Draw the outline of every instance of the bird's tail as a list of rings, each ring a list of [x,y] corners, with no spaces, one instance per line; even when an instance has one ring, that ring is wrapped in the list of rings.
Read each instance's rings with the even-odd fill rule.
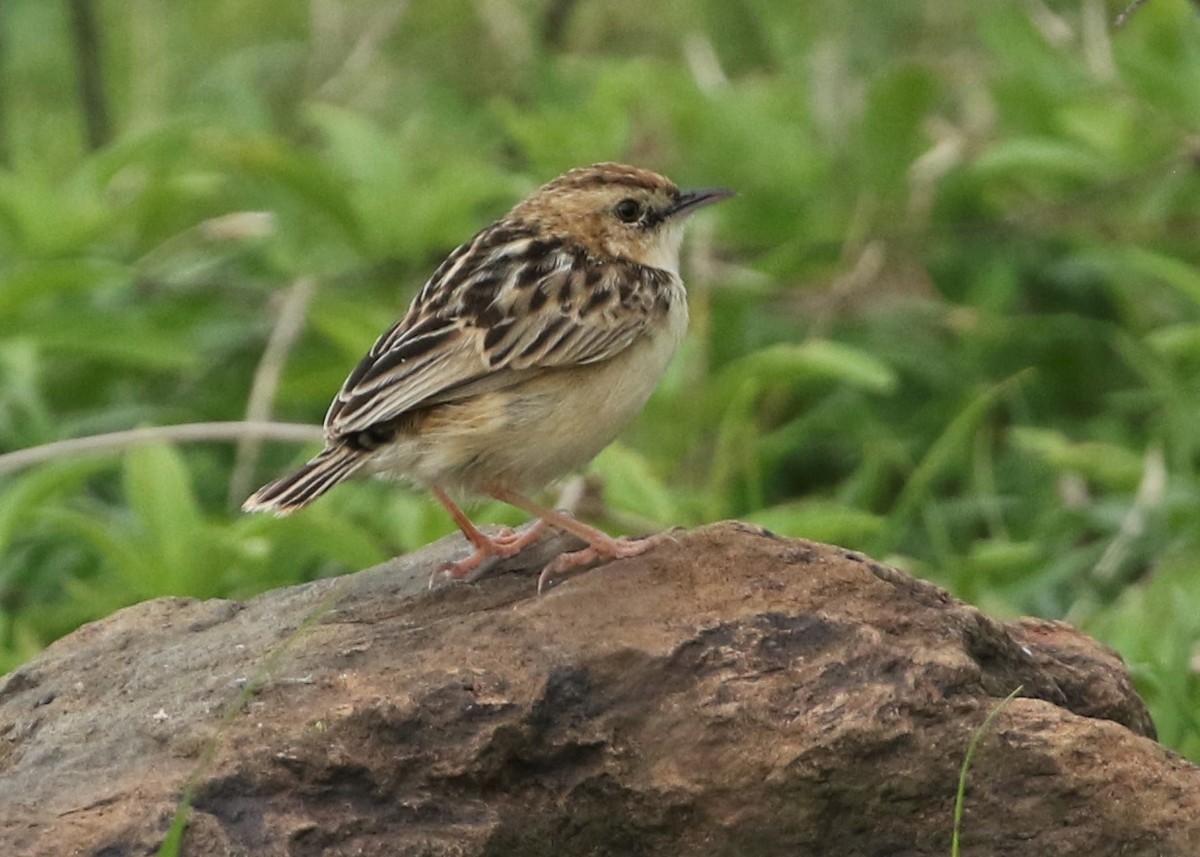
[[[285,516],[306,506],[337,484],[348,478],[366,463],[366,457],[359,451],[344,445],[338,445],[327,448],[297,470],[260,488],[242,504],[242,510],[249,512],[261,512],[270,511],[279,516]]]

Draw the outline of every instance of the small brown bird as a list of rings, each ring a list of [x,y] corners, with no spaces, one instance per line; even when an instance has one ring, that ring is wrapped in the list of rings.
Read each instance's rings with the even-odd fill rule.
[[[694,210],[733,195],[726,189],[681,190],[657,173],[612,162],[569,170],[540,189],[451,253],[424,285],[403,318],[382,336],[345,382],[325,417],[325,449],[300,469],[259,489],[242,506],[247,511],[295,512],[350,476],[376,474],[427,486],[475,548],[471,555],[441,569],[457,580],[468,576],[490,558],[512,556],[536,539],[547,523],[581,537],[589,547],[560,557],[544,569],[538,587],[550,576],[597,559],[635,556],[648,548],[653,539],[616,539],[564,513],[543,507],[524,496],[594,458],[644,406],[687,330],[686,294],[678,272],[683,223]],[[488,495],[539,517],[539,524],[522,535],[508,530],[493,538],[480,531],[450,497],[450,489]]]

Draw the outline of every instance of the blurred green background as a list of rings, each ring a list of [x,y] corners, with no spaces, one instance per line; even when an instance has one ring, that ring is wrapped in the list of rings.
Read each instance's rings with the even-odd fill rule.
[[[592,466],[605,482],[606,525],[629,531],[737,517],[864,551],[942,584],[995,615],[1063,617],[1118,649],[1131,665],[1167,744],[1200,760],[1200,81],[1200,20],[1188,0],[1150,0],[1119,27],[1120,2],[671,0],[655,4],[625,0],[208,0],[204,2],[15,0],[0,7],[0,452],[130,427],[244,419],[256,371],[264,378],[259,404],[278,420],[317,423],[344,376],[447,252],[534,187],[568,167],[611,158],[662,170],[681,184],[736,187],[740,197],[698,217],[684,253],[693,317],[690,338],[644,416]],[[287,583],[356,569],[426,544],[453,526],[423,493],[373,483],[343,487],[293,520],[239,515],[236,496],[302,459],[313,447],[270,442],[258,457],[232,443],[195,443],[60,460],[0,476],[0,672],[82,623],[159,594],[241,597]],[[272,331],[285,347],[289,316],[300,323],[273,388],[260,364]],[[522,516],[496,504],[476,507],[479,520],[516,523]]]

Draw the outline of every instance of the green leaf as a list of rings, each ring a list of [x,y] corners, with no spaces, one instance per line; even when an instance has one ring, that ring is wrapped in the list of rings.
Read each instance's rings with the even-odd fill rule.
[[[0,224],[8,226],[14,238],[30,257],[54,258],[69,253],[104,230],[115,213],[111,207],[105,205],[97,187],[90,182],[48,182],[6,171],[0,171]]]
[[[1109,171],[1110,165],[1090,148],[1079,143],[1053,138],[1014,138],[999,142],[980,155],[971,166],[971,172],[989,182],[1001,178],[1018,178],[1025,181],[1046,177],[1064,177],[1073,179],[1094,180],[1101,178]]]
[[[891,552],[914,516],[924,512],[927,516],[932,511],[929,507],[934,481],[940,476],[953,471],[955,463],[970,460],[971,438],[986,415],[1005,396],[1011,393],[1032,374],[1030,370],[1024,370],[979,392],[970,399],[948,423],[911,472],[894,505],[887,532],[872,549],[874,553]]]
[[[1110,248],[1095,248],[1081,252],[1078,258],[1094,265],[1114,277],[1136,277],[1156,280],[1168,286],[1195,304],[1200,305],[1200,267],[1172,256],[1143,247],[1129,246],[1119,246]]]
[[[348,183],[329,169],[327,164],[310,153],[289,147],[282,139],[266,136],[255,138],[226,138],[210,141],[214,151],[240,167],[254,177],[276,182],[315,210],[323,213],[342,230],[343,237],[355,244],[361,245],[363,229],[350,198]]]
[[[157,573],[156,559],[147,552],[146,546],[130,535],[127,529],[113,525],[113,521],[96,514],[63,507],[47,510],[45,517],[55,528],[74,541],[88,545],[115,574],[99,583],[94,581],[66,580],[64,586],[70,594],[99,611],[98,616],[137,600],[137,587],[131,583],[153,576]]]
[[[730,364],[721,374],[722,383],[735,379],[754,377],[764,384],[789,384],[815,379],[837,382],[872,392],[884,394],[892,392],[897,385],[897,377],[889,366],[863,349],[829,340],[815,339],[798,344],[781,343],[758,350]]]
[[[605,449],[596,459],[592,469],[604,478],[605,500],[615,508],[627,510],[662,523],[676,523],[680,520],[678,508],[664,482],[655,474],[653,466],[647,458],[619,443],[614,443]]]
[[[831,500],[812,498],[777,505],[750,513],[745,518],[766,528],[776,534],[847,546],[859,545],[883,531],[887,521],[881,516]]]
[[[25,309],[28,304],[38,303],[44,305],[49,299],[60,295],[71,300],[86,300],[80,293],[95,292],[101,285],[110,284],[123,278],[123,272],[120,267],[99,259],[57,259],[49,260],[28,261],[5,271],[0,267],[0,315],[0,329],[7,326],[5,317]]]
[[[111,364],[128,368],[158,371],[182,370],[196,364],[200,355],[181,340],[178,332],[162,328],[136,317],[112,318],[107,324],[103,335],[96,335],[97,317],[84,315],[66,315],[41,319],[26,326],[26,334],[44,351],[72,358]]]
[[[338,509],[336,499],[324,500],[325,507],[315,506],[297,515],[281,519],[263,515],[246,515],[234,520],[229,538],[233,548],[258,557],[259,561],[247,564],[247,569],[255,575],[242,574],[233,580],[242,592],[256,592],[274,585],[286,584],[298,569],[315,565],[326,569],[331,565],[341,566],[339,570],[359,570],[386,560],[388,555],[380,547],[377,539],[370,531]]]
[[[1145,337],[1147,344],[1161,355],[1193,359],[1200,358],[1200,322],[1184,322],[1163,327],[1152,332]]]
[[[870,91],[864,120],[862,152],[866,182],[879,191],[907,192],[907,172],[910,165],[927,145],[923,125],[931,108],[935,87],[934,79],[928,70],[915,66],[907,66],[894,71],[875,82]]]
[[[87,478],[97,472],[111,466],[107,461],[74,460],[40,467],[27,474],[23,474],[0,486],[0,554],[4,553],[11,544],[14,535],[28,528],[31,518],[37,515],[40,507],[52,500],[74,493]]]
[[[200,547],[203,523],[199,507],[193,493],[190,476],[175,447],[165,444],[149,444],[132,449],[126,456],[124,478],[125,496],[135,516],[155,547],[155,559],[163,564],[163,575],[181,574],[195,562],[203,558],[194,552]]]
[[[1107,487],[1129,490],[1137,487],[1144,469],[1143,455],[1112,443],[1072,441],[1060,431],[1031,427],[1017,427],[1012,430],[1010,436],[1014,448],[1040,459],[1059,472],[1081,475],[1094,480]]]
[[[1043,545],[1037,541],[1014,542],[1003,539],[981,539],[972,545],[968,559],[966,574],[986,585],[995,585],[1006,580],[1015,579],[1028,573],[1044,561],[1045,554]]]

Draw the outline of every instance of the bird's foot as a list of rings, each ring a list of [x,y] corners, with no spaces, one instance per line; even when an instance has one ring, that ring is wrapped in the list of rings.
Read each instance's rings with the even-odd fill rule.
[[[516,550],[507,556],[514,555],[537,541],[548,526],[547,522],[537,519],[529,526],[523,530],[504,527],[495,535],[491,537],[493,542],[506,548],[515,546]]]
[[[548,582],[561,577],[574,570],[593,565],[602,561],[633,557],[637,556],[665,541],[673,541],[673,537],[667,533],[638,538],[613,538],[600,533],[604,538],[598,538],[591,542],[587,548],[562,554],[545,566],[538,578],[537,588],[538,594],[542,593]]]
[[[476,538],[471,538],[476,550],[462,560],[442,563],[434,570],[429,583],[431,589],[440,578],[469,582],[478,579],[490,569],[494,561],[515,556],[539,539],[546,526],[545,522],[539,520],[523,531],[505,527],[494,535],[488,535],[476,530]]]

